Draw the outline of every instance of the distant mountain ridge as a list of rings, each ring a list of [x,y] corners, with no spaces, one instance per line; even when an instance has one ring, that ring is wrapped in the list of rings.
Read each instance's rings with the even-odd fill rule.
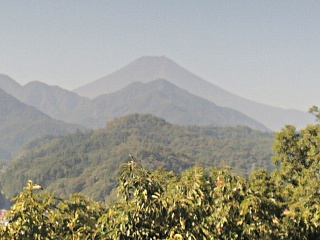
[[[15,93],[16,91],[22,87],[21,85],[14,80],[8,76],[3,74],[0,74],[0,89],[2,89],[6,92],[11,95]]]
[[[133,83],[119,91],[110,94],[102,95],[94,99],[92,103],[78,112],[78,118],[86,116],[87,122],[78,122],[85,125],[94,117],[95,117],[92,127],[96,124],[100,126],[105,123],[106,119],[110,120],[115,117],[122,117],[129,114],[138,113],[148,113],[165,119],[171,123],[181,125],[198,125],[233,126],[242,125],[257,129],[264,131],[269,131],[266,127],[254,120],[235,110],[226,108],[220,107],[209,101],[194,95],[182,89],[163,79],[159,79],[148,83]]]
[[[97,80],[73,90],[80,95],[92,98],[105,94],[117,91],[133,82],[149,82],[160,78],[165,79],[177,86],[193,94],[206,99],[220,106],[232,108],[241,112],[263,124],[274,131],[278,131],[287,124],[295,124],[299,129],[310,123],[314,123],[314,118],[305,112],[294,110],[283,109],[262,104],[240,97],[225,90],[197,76],[165,57],[141,57],[117,71]]]
[[[27,84],[17,90],[13,95],[17,97],[21,101],[27,104],[35,107],[41,111],[51,116],[52,118],[64,121],[70,122],[68,116],[77,108],[85,104],[91,100],[84,97],[78,96],[77,94],[61,88],[57,86],[50,86],[41,82],[35,81]]]
[[[119,117],[134,113],[149,113],[165,119],[173,124],[184,125],[198,125],[231,126],[242,125],[268,132],[268,128],[239,112],[232,109],[220,107],[209,101],[194,95],[182,89],[163,79],[159,79],[145,84],[141,83],[133,83],[118,91],[113,93],[102,95],[92,100],[79,96],[75,93],[63,89],[56,86],[50,86],[40,82],[32,82],[22,86],[12,94],[25,103],[33,106],[54,118],[67,122],[80,124],[90,128],[100,128],[104,127],[107,121]]]
[[[85,128],[79,125],[73,124],[69,124],[59,121],[53,119],[36,109],[21,102],[0,88],[0,147],[0,160],[10,160],[21,148],[25,144],[31,140],[46,135],[63,135],[69,133],[74,132],[78,129],[85,130]]]

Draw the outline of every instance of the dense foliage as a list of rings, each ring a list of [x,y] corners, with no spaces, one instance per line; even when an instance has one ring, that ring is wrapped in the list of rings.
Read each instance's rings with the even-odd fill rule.
[[[115,198],[115,193],[117,170],[121,164],[130,160],[129,152],[142,162],[139,162],[148,169],[164,168],[179,173],[193,166],[214,167],[223,167],[227,165],[232,166],[232,171],[243,176],[248,176],[253,170],[261,168],[272,170],[270,160],[272,153],[273,134],[256,131],[246,127],[225,127],[221,128],[215,127],[181,127],[167,123],[162,119],[149,115],[141,115],[135,114],[109,122],[105,129],[84,133],[80,131],[73,134],[57,138],[47,137],[30,143],[9,166],[2,178],[3,191],[10,197],[16,196],[23,187],[26,181],[30,179],[40,184],[50,191],[55,191],[60,197],[66,197],[75,192],[81,192],[95,200],[104,201],[111,193],[111,199]]]
[[[1,239],[102,239],[111,240],[180,239],[197,240],[204,239],[319,239],[320,233],[320,180],[319,176],[320,166],[320,125],[307,127],[299,132],[292,126],[288,126],[276,135],[275,152],[274,161],[281,166],[271,174],[265,170],[258,170],[252,173],[250,178],[244,178],[231,173],[226,169],[220,169],[214,168],[208,171],[200,167],[195,167],[178,174],[161,169],[153,171],[148,171],[130,155],[131,161],[122,164],[119,169],[118,180],[118,202],[107,206],[102,205],[78,194],[71,196],[70,200],[65,200],[48,193],[35,193],[42,187],[29,181],[27,187],[15,200],[15,204],[8,214],[9,224],[1,229],[0,234]]]

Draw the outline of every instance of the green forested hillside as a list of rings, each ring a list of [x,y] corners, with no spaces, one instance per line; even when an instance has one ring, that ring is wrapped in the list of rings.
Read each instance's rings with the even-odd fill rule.
[[[6,240],[37,239],[68,240],[144,240],[148,239],[169,240],[228,240],[232,239],[247,240],[317,240],[320,235],[320,181],[319,177],[320,165],[319,158],[320,124],[298,131],[292,126],[287,126],[280,132],[276,134],[274,147],[275,155],[272,160],[280,167],[272,173],[265,170],[258,170],[252,173],[248,179],[238,176],[225,169],[195,167],[178,174],[161,169],[151,171],[146,169],[132,157],[128,162],[121,164],[118,173],[118,197],[115,203],[107,205],[93,201],[81,194],[72,194],[69,199],[60,198],[49,192],[39,192],[43,188],[29,180],[23,191],[14,199],[15,203],[8,214],[8,224],[0,228],[0,238]]]
[[[56,138],[44,138],[30,143],[26,147],[12,163],[2,177],[2,184],[5,193],[11,197],[20,192],[26,181],[30,179],[65,197],[74,192],[82,192],[95,200],[104,201],[116,186],[117,170],[121,163],[130,161],[129,153],[133,155],[147,169],[164,168],[176,172],[180,172],[192,166],[197,165],[208,167],[224,167],[230,164],[232,171],[247,176],[251,171],[259,168],[272,169],[270,159],[272,155],[273,134],[255,131],[245,127],[183,127],[170,124],[164,120],[150,115],[144,115],[134,114],[108,123],[105,129],[83,133],[79,131],[74,134]]]

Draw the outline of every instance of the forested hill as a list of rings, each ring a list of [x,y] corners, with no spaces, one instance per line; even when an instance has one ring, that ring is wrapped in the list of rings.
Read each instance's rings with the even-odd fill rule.
[[[59,121],[53,119],[33,107],[26,105],[7,93],[0,89],[0,160],[10,160],[21,148],[25,144],[35,138],[45,135],[61,135],[74,132],[79,128],[84,130],[85,128],[79,125],[73,124],[69,124]]]
[[[245,175],[256,169],[261,168],[271,169],[272,165],[270,160],[272,154],[273,134],[256,131],[246,127],[182,127],[170,124],[164,120],[154,116],[134,114],[109,122],[106,128],[85,133],[79,131],[73,134],[52,139],[48,138],[29,143],[26,147],[12,163],[2,177],[2,183],[4,191],[10,198],[20,192],[28,179],[40,184],[50,190],[55,191],[62,196],[66,196],[74,192],[82,192],[93,199],[103,201],[116,186],[117,169],[121,163],[130,161],[129,153],[133,155],[142,166],[153,169],[161,167],[178,172],[195,165],[226,167],[227,163],[236,172]]]

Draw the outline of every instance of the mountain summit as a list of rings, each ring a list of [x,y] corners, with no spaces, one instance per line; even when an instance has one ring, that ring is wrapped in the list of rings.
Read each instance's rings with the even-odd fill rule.
[[[252,101],[236,95],[229,92],[199,77],[185,69],[166,57],[141,57],[117,71],[107,76],[92,82],[73,91],[80,95],[92,98],[96,97],[100,95],[117,91],[134,82],[139,82],[146,83],[160,78],[165,79],[177,86],[193,94],[206,99],[220,106],[232,108],[241,112],[261,123],[273,130],[278,131],[287,124],[293,124],[300,128],[305,126],[310,123],[314,122],[313,117],[306,112],[295,110],[289,110],[270,106]]]
[[[102,94],[105,94],[117,91],[125,87],[131,83],[136,82],[140,82],[144,83],[152,81],[158,79],[165,79],[169,81],[178,86],[177,82],[185,81],[189,74],[194,75],[190,72],[184,72],[187,71],[171,60],[163,56],[161,57],[149,57],[145,56],[136,60],[119,70],[107,76],[92,82],[84,86],[74,90],[77,94],[90,98],[94,98]]]

